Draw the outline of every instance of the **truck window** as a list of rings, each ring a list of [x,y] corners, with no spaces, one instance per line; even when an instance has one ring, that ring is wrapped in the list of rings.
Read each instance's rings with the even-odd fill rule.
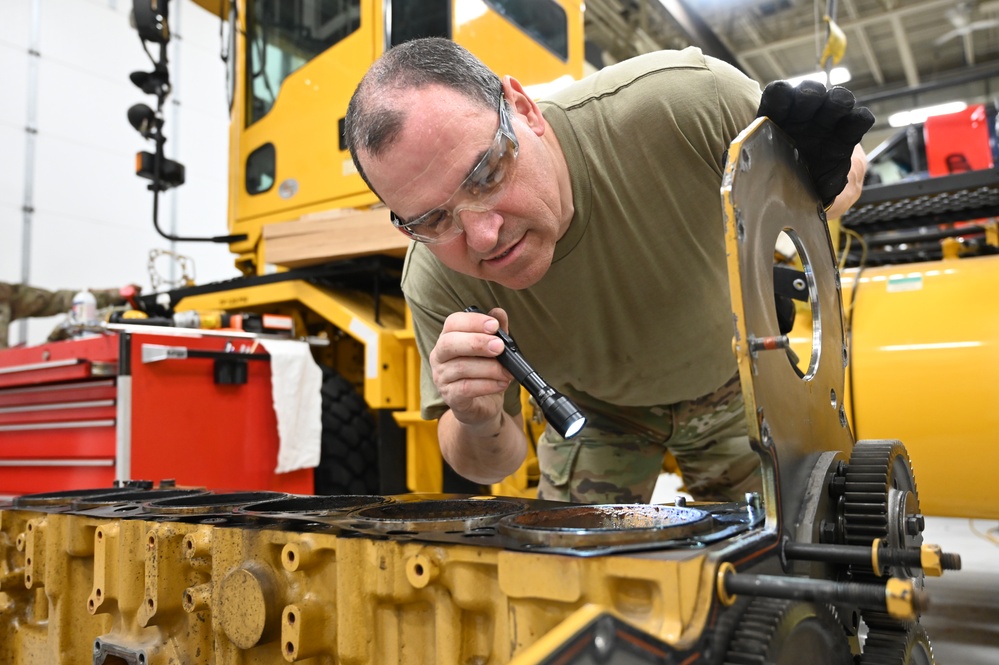
[[[451,0],[434,0],[418,2],[411,0],[391,0],[391,23],[390,46],[394,46],[414,39],[426,37],[436,37],[451,38]]]
[[[568,29],[566,12],[561,6],[552,0],[485,0],[485,4],[521,29],[534,40],[559,57],[564,61],[568,59]]]
[[[868,170],[864,184],[888,184],[901,181],[917,179],[926,177],[926,156],[922,130],[923,125],[911,125],[893,136],[873,150],[868,157]]]
[[[275,101],[282,82],[300,67],[358,29],[360,21],[360,0],[253,0],[247,6],[246,51],[248,88],[251,92],[247,112],[247,127],[268,113]]]

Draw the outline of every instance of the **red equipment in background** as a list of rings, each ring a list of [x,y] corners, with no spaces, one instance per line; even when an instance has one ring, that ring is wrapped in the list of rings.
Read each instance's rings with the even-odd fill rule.
[[[279,440],[272,399],[269,356],[251,336],[179,331],[171,333],[124,330],[93,337],[0,351],[0,496],[95,487],[111,487],[113,481],[174,479],[178,485],[219,489],[272,490],[293,493],[312,493],[315,487],[311,468],[275,475]]]
[[[984,105],[978,104],[959,112],[927,118],[923,128],[928,172],[931,177],[935,177],[976,170],[992,168],[994,164],[989,136],[988,116]]]

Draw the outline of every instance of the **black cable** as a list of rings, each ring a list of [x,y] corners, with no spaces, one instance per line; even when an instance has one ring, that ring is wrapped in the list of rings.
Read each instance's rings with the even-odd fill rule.
[[[165,157],[163,147],[165,140],[162,131],[163,123],[163,109],[166,98],[172,88],[168,85],[160,88],[157,94],[157,108],[155,116],[155,134],[153,138],[156,146],[153,158],[153,179],[149,187],[153,192],[153,225],[156,232],[161,236],[169,241],[228,243],[247,239],[247,234],[242,234],[208,237],[201,237],[179,236],[166,233],[160,227],[158,218],[159,208],[159,193],[165,189],[162,185],[161,174],[161,167]],[[155,69],[168,72],[167,43],[160,43],[160,56],[159,61],[155,60],[149,50],[146,40],[140,40],[144,49],[152,61]]]

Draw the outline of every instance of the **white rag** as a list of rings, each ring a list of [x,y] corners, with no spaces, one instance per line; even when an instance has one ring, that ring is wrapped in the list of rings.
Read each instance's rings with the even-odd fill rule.
[[[322,371],[316,363],[306,342],[289,340],[268,340],[260,342],[270,356],[273,407],[275,411],[279,437],[278,459],[275,474],[319,466],[321,452],[322,408],[321,401]]]

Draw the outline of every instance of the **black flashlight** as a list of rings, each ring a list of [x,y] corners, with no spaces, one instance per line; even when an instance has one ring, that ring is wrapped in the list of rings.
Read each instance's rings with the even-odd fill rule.
[[[495,333],[504,343],[506,349],[496,358],[531,395],[541,408],[547,421],[563,438],[568,439],[578,434],[587,421],[572,400],[552,388],[525,360],[512,337],[501,329]],[[468,306],[465,312],[484,313],[475,306]]]

